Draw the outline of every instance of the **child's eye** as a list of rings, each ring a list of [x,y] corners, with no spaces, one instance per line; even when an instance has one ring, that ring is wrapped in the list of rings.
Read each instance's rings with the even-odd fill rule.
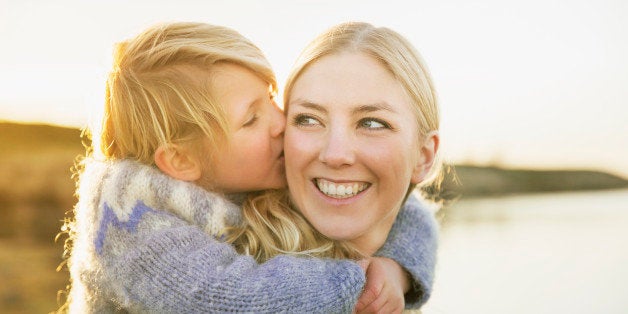
[[[301,126],[310,126],[321,125],[320,121],[317,119],[311,116],[303,114],[298,114],[300,115],[295,116],[293,120],[294,125]]]
[[[242,126],[244,127],[248,127],[253,125],[258,120],[258,116],[259,115],[255,114],[251,116],[246,120]]]
[[[372,130],[385,129],[390,129],[390,125],[387,123],[381,120],[372,118],[366,118],[359,121],[359,127],[361,127]]]

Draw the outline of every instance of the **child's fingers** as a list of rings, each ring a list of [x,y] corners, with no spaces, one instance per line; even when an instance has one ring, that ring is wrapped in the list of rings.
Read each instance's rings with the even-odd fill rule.
[[[369,313],[387,313],[383,310],[385,309],[385,305],[388,303],[386,298],[380,295],[379,297],[378,297],[369,304],[366,305],[360,310],[356,313],[362,314]]]
[[[403,309],[404,309],[405,303],[403,302],[399,302],[399,300],[395,300],[389,299],[388,300],[384,300],[383,304],[377,306],[377,309],[374,310],[370,313],[402,313]]]
[[[368,289],[368,279],[367,282],[367,286],[358,300],[357,304],[356,305],[356,310],[358,313],[362,313],[366,308],[370,307],[375,300],[377,300],[379,294],[376,289],[372,287]]]
[[[356,311],[360,312],[363,309],[371,305],[380,295],[382,291],[384,284],[385,277],[381,273],[377,273],[373,272],[373,269],[368,269],[367,274],[366,283],[363,291],[356,305]]]
[[[367,313],[401,313],[405,305],[404,300],[395,297],[395,294],[388,293],[392,291],[387,291],[385,286],[375,300],[369,304],[364,306],[361,310],[356,312],[360,314]]]

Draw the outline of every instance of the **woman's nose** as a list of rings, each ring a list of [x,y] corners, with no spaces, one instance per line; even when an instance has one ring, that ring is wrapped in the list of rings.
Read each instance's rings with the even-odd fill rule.
[[[353,146],[353,141],[348,133],[344,132],[332,132],[334,131],[328,133],[323,146],[319,155],[319,161],[331,167],[337,168],[340,167],[353,164],[355,161],[355,152]]]

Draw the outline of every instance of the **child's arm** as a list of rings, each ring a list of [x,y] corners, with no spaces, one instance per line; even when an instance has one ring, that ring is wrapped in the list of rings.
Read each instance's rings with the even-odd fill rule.
[[[436,260],[438,236],[438,227],[433,213],[412,194],[401,209],[384,245],[375,255],[389,258],[395,261],[411,276],[410,288],[405,295],[406,308],[419,308],[429,299],[432,289]],[[370,282],[365,289],[369,290]]]
[[[206,311],[225,312],[320,312],[324,313],[351,312],[364,284],[364,271],[354,262],[343,260],[332,260],[279,256],[259,265],[250,256],[238,255],[231,245],[219,242],[199,229],[170,214],[150,209],[143,214],[135,232],[117,228],[111,224],[105,244],[101,248],[100,258],[105,268],[103,274],[111,276],[117,299],[140,305],[138,310],[152,312],[202,312]]]

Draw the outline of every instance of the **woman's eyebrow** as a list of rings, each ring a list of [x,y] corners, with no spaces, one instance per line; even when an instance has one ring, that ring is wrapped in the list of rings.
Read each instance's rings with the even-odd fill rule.
[[[353,113],[365,113],[378,111],[382,110],[387,111],[394,113],[396,113],[396,109],[395,111],[388,103],[384,102],[380,102],[378,103],[362,105],[359,106],[353,110]]]
[[[377,103],[360,105],[353,109],[352,113],[356,114],[357,113],[366,113],[378,111],[386,111],[394,113],[398,112],[391,106],[385,102],[379,102]],[[288,106],[300,106],[306,108],[324,113],[328,113],[328,110],[323,106],[319,104],[310,101],[304,100],[297,100]]]
[[[321,105],[305,100],[297,100],[289,105],[290,107],[295,106],[299,106],[316,111],[318,111],[322,113],[327,113],[328,111],[326,108]]]

